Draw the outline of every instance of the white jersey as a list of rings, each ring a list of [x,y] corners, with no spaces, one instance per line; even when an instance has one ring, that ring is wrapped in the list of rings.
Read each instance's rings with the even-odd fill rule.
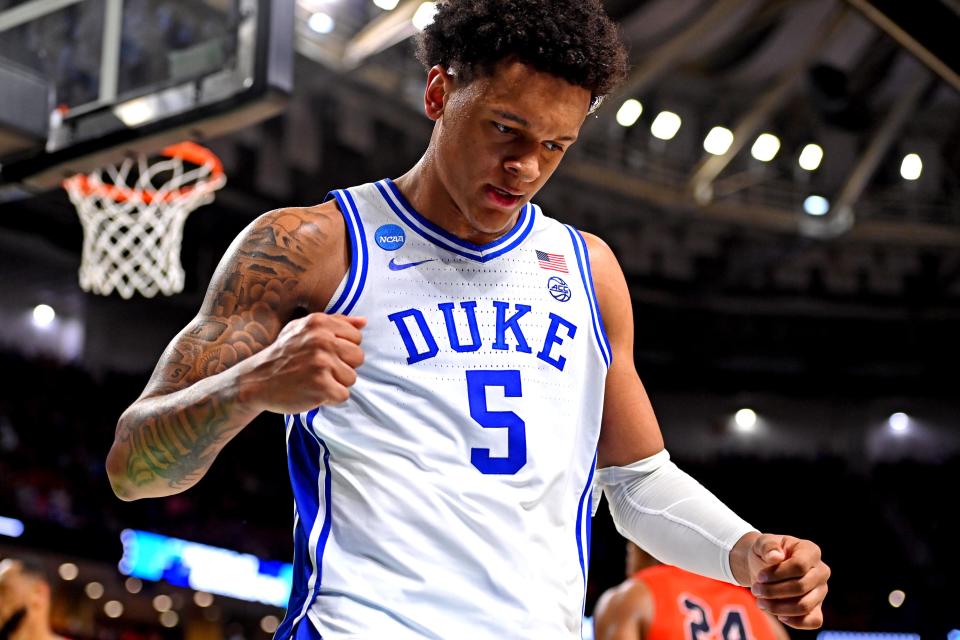
[[[286,417],[289,467],[295,500],[295,579],[286,618],[277,632],[277,638],[497,639],[517,638],[580,639],[589,556],[590,498],[610,351],[594,293],[585,243],[577,231],[545,216],[536,205],[526,205],[512,231],[483,247],[460,240],[417,213],[390,180],[335,192],[351,242],[352,266],[325,311],[368,317],[362,345],[366,357],[347,403]]]

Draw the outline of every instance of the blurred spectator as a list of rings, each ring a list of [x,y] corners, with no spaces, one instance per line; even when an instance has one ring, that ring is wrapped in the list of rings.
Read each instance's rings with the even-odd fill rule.
[[[43,566],[36,562],[26,559],[6,559],[0,562],[0,640],[60,640],[64,638],[54,633],[50,625],[51,587]]]

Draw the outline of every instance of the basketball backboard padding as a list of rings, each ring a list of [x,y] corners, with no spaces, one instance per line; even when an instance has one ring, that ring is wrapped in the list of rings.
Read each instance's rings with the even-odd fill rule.
[[[37,191],[56,188],[65,177],[116,162],[129,153],[151,153],[186,139],[201,140],[217,137],[274,115],[284,108],[293,89],[294,3],[290,0],[105,0],[73,0],[74,14],[53,13],[34,18],[39,34],[76,27],[77,19],[89,24],[103,15],[103,52],[98,74],[79,88],[72,81],[73,76],[55,78],[61,95],[80,98],[65,103],[59,95],[55,102],[64,106],[54,115],[44,144],[23,158],[0,165],[0,185],[15,183]],[[30,43],[29,22],[0,33],[0,40],[10,33],[21,42]],[[27,61],[39,66],[42,56],[23,56]],[[40,39],[44,47],[56,49],[56,42]],[[85,88],[99,85],[92,98]]]
[[[0,162],[4,159],[26,151],[46,141],[49,128],[48,114],[52,106],[52,90],[48,83],[41,78],[4,59],[0,59],[0,105],[4,105],[0,112]]]

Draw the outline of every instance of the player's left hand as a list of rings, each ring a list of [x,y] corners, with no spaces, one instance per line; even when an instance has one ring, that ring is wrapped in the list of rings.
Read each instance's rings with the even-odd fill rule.
[[[784,624],[797,629],[816,629],[823,625],[822,603],[828,591],[827,582],[832,571],[822,560],[820,547],[810,541],[782,535],[760,534],[751,541],[745,552],[746,565],[749,575],[748,583],[757,599],[758,606],[774,615]]]

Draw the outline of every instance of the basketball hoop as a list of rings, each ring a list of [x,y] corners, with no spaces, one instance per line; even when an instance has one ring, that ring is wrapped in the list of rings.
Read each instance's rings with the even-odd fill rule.
[[[62,182],[78,212],[84,231],[84,241],[79,275],[81,287],[86,291],[106,296],[115,290],[127,300],[136,292],[149,298],[157,294],[172,295],[184,289],[184,272],[180,262],[180,252],[183,228],[188,215],[196,209],[213,201],[215,192],[226,184],[221,160],[211,151],[191,141],[163,148],[158,159],[149,160],[143,153],[85,175],[78,174]]]

